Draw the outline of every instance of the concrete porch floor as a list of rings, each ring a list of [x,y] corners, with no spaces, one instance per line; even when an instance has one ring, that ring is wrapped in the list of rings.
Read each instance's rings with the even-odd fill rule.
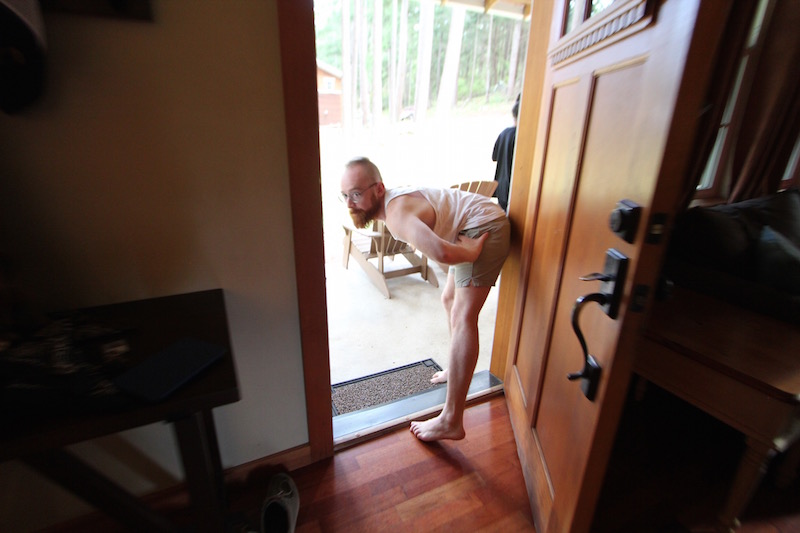
[[[348,270],[342,266],[342,245],[343,231],[340,227],[327,229],[325,237],[327,302],[329,333],[331,383],[335,384],[431,358],[445,369],[448,365],[449,332],[440,298],[447,274],[437,265],[432,266],[440,284],[438,288],[425,281],[417,273],[388,280],[392,298],[387,300],[370,281],[359,265],[351,261]],[[479,318],[480,353],[476,371],[488,370],[491,356],[497,305],[498,287],[493,287]],[[399,255],[395,260],[388,262],[387,269],[403,268],[409,264]]]

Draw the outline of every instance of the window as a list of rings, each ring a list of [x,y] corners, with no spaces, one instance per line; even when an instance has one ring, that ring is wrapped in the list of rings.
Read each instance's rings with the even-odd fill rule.
[[[726,197],[730,190],[732,180],[730,163],[733,147],[742,124],[742,118],[755,77],[758,60],[763,49],[764,33],[762,29],[767,11],[776,0],[759,0],[745,45],[742,51],[736,76],[721,120],[718,126],[715,143],[698,184],[695,198],[705,199]],[[798,183],[798,158],[800,158],[800,138],[798,138],[788,164],[784,172],[781,189]]]
[[[735,135],[734,118],[740,119],[753,81],[760,42],[759,38],[767,7],[772,0],[759,0],[747,41],[740,60],[738,71],[717,132],[716,140],[700,181],[697,187],[698,193],[695,197],[712,197],[721,196],[723,188],[727,186],[729,180],[726,176],[727,167],[723,162],[727,161],[730,153]]]
[[[565,25],[563,35],[568,34],[584,21],[600,13],[610,6],[616,0],[568,0],[566,17],[565,18]]]
[[[781,182],[781,190],[793,186],[800,185],[800,135],[795,142],[794,148],[791,155]]]
[[[336,90],[335,78],[330,76],[325,76],[322,80],[322,84],[321,91],[326,92],[332,92]]]

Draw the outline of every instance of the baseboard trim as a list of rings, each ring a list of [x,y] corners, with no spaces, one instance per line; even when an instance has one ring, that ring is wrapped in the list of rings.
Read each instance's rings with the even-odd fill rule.
[[[289,472],[309,465],[314,462],[310,445],[306,444],[279,452],[275,454],[251,461],[225,470],[225,480],[226,484],[245,481],[255,472],[269,469],[277,471],[282,471]]]

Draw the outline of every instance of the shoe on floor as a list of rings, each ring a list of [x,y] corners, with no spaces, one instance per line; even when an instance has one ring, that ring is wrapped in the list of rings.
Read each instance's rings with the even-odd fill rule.
[[[268,483],[267,494],[262,507],[261,518],[261,533],[294,533],[299,509],[299,495],[295,484],[291,477],[284,473],[280,473],[273,476]]]

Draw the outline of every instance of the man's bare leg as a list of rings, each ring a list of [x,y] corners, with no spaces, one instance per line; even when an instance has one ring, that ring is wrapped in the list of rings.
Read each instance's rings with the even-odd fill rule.
[[[452,340],[452,310],[455,293],[455,289],[454,276],[452,272],[448,272],[447,280],[441,298],[442,303],[445,310],[450,337]],[[436,384],[447,382],[447,367],[444,370],[435,372],[429,382]]]
[[[468,389],[477,362],[479,349],[478,334],[478,315],[492,287],[465,287],[456,289],[450,316],[451,340],[447,377],[447,390],[444,408],[438,416],[429,420],[412,422],[410,429],[417,438],[424,441],[433,441],[447,439],[464,439],[463,417]],[[448,278],[448,284],[452,281]]]

